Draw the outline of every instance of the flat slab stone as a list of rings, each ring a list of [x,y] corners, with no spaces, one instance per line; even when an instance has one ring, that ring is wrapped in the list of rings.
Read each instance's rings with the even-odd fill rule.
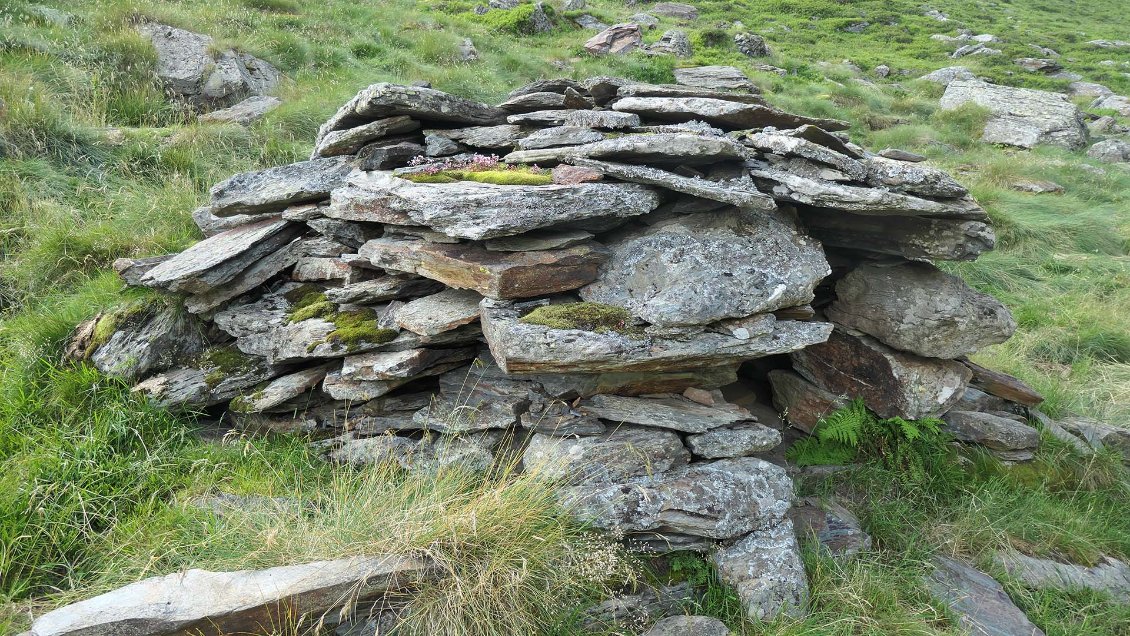
[[[1030,459],[1039,444],[1039,432],[1034,428],[1008,418],[986,413],[951,410],[943,416],[944,430],[955,438],[961,441],[979,444],[996,453],[1000,453],[1003,459],[1018,461]]]
[[[567,126],[574,126],[598,129],[615,130],[631,128],[641,125],[639,115],[610,111],[574,110],[564,116],[563,124]]]
[[[1073,149],[1080,149],[1086,144],[1087,134],[1081,111],[1065,95],[1044,91],[995,85],[976,80],[954,80],[948,84],[939,104],[944,109],[952,109],[971,102],[992,112],[982,135],[983,141],[1027,148],[1048,144]]]
[[[1105,448],[1114,450],[1122,454],[1123,463],[1130,464],[1130,429],[1079,416],[1068,416],[1059,420],[1058,425],[1086,443],[1095,450]]]
[[[658,326],[702,325],[730,318],[739,318],[811,302],[815,287],[831,270],[818,243],[770,214],[725,211],[684,216],[628,233],[609,245],[612,255],[595,281],[580,290],[583,300],[625,307],[635,316]]]
[[[797,350],[825,340],[831,331],[831,324],[815,322],[778,321],[767,315],[763,334],[744,339],[727,334],[704,332],[683,337],[637,336],[612,332],[600,333],[577,330],[561,330],[519,322],[521,312],[514,307],[483,301],[483,333],[499,366],[509,373],[525,374],[538,373],[669,372],[730,365],[745,360]]]
[[[331,132],[348,129],[365,124],[377,119],[403,115],[412,117],[418,120],[474,125],[488,125],[502,122],[506,115],[506,111],[471,100],[451,95],[434,89],[385,83],[377,83],[363,89],[340,109],[320,128],[316,146]]]
[[[187,297],[184,303],[185,309],[191,313],[202,314],[212,310],[260,286],[285,269],[297,263],[304,246],[300,239],[289,243],[275,251],[252,261],[249,265],[230,280],[221,285]]]
[[[724,622],[714,617],[702,616],[674,616],[660,620],[641,636],[730,636],[731,632]]]
[[[776,204],[772,198],[758,190],[756,185],[747,177],[722,180],[710,180],[683,176],[661,169],[644,166],[577,158],[568,160],[573,165],[594,169],[605,175],[626,181],[657,186],[701,198],[717,201],[745,209],[763,210],[767,211],[776,209]]]
[[[515,147],[525,134],[521,126],[513,124],[503,124],[492,126],[479,126],[455,129],[433,129],[425,130],[424,134],[439,136],[475,148],[498,149],[511,149]]]
[[[868,407],[881,417],[901,417],[905,419],[917,419],[940,416],[962,397],[972,374],[961,362],[923,357],[894,350],[867,336],[837,327],[827,341],[792,353],[794,369],[808,380],[832,394],[863,398]]]
[[[599,217],[623,218],[645,214],[659,206],[660,196],[653,188],[635,184],[602,182],[570,185],[518,186],[498,185],[468,181],[442,184],[415,183],[385,173],[371,172],[353,175],[344,191],[335,192],[327,215],[336,218],[427,226],[453,237],[480,240],[512,235],[567,222]]]
[[[600,265],[606,258],[606,249],[591,241],[563,249],[531,252],[492,252],[474,245],[449,245],[391,239],[379,239],[366,243],[361,252],[377,267],[418,274],[458,289],[472,289],[489,298],[518,298],[550,295],[578,288],[595,279]]]
[[[623,425],[601,435],[574,438],[535,433],[530,439],[523,456],[523,464],[526,470],[551,479],[558,479],[573,483],[615,483],[629,478],[661,473],[670,469],[687,465],[691,456],[676,433]]]
[[[477,349],[472,346],[453,349],[442,349],[420,348],[391,352],[368,352],[346,357],[340,370],[342,378],[346,380],[374,381],[417,378],[426,370],[438,365],[469,360],[475,357]]]
[[[1044,401],[1044,397],[1021,380],[1010,375],[987,368],[967,360],[962,361],[973,373],[971,384],[978,387],[987,393],[1009,401],[1032,407],[1037,406]]]
[[[759,95],[748,92],[744,92],[678,85],[628,84],[617,89],[616,96],[620,98],[631,97],[651,97],[700,98],[715,99],[750,104],[765,104],[764,99]]]
[[[108,339],[95,348],[89,357],[92,364],[104,373],[133,382],[156,371],[164,370],[184,361],[203,350],[206,343],[203,323],[173,307],[144,305],[127,307],[100,318],[96,321],[95,331],[113,328]]]
[[[782,439],[779,431],[759,423],[744,423],[719,427],[703,433],[687,435],[686,444],[695,456],[712,459],[749,456],[768,451],[779,445]]]
[[[560,126],[538,130],[519,141],[519,148],[527,150],[566,146],[573,146],[591,143],[603,140],[605,135],[590,128],[577,126]]]
[[[141,277],[141,283],[148,286],[165,288],[170,290],[202,293],[231,280],[241,272],[267,248],[269,253],[280,247],[279,242],[286,244],[294,233],[287,228],[295,228],[290,222],[277,219],[268,219],[259,222],[243,225],[209,237],[155,266]]]
[[[90,634],[117,634],[156,635],[205,629],[217,633],[253,633],[265,625],[282,624],[299,616],[316,623],[318,616],[330,617],[356,603],[376,599],[390,592],[407,589],[434,575],[431,564],[421,558],[396,556],[362,556],[256,570],[217,572],[195,569],[143,580],[104,594],[48,612],[34,622],[31,629],[32,636],[82,636]]]
[[[535,251],[557,249],[568,247],[582,243],[594,237],[592,233],[582,230],[551,230],[535,231],[518,235],[487,240],[484,244],[485,248],[490,251],[512,252],[517,251]]]
[[[913,260],[938,260],[971,261],[994,248],[996,237],[992,227],[984,222],[904,216],[868,216],[823,210],[807,209],[801,212],[801,219],[809,232],[827,246],[894,255]]]
[[[647,163],[652,162],[692,165],[711,163],[728,160],[743,160],[748,154],[741,144],[729,138],[682,133],[659,133],[646,135],[632,134],[577,146],[515,151],[502,158],[505,162],[513,164],[523,163],[542,164],[567,161],[572,158],[608,159]]]
[[[354,154],[365,145],[375,140],[396,135],[412,132],[420,128],[420,123],[410,117],[402,115],[380,119],[352,128],[330,132],[320,138],[312,154],[312,158]]]
[[[792,495],[792,483],[783,468],[756,458],[736,458],[697,463],[647,476],[634,477],[618,483],[602,484],[585,484],[565,489],[562,494],[563,503],[580,519],[599,529],[628,533],[663,531],[717,539],[735,538],[784,520]]]
[[[732,66],[702,66],[698,67],[680,68],[674,71],[675,81],[680,85],[717,90],[725,89],[734,90],[759,91],[756,85],[740,70]]]
[[[330,461],[359,467],[385,463],[394,463],[404,470],[421,475],[433,474],[444,468],[458,468],[462,470],[481,473],[490,469],[494,462],[493,454],[481,445],[467,439],[454,437],[445,437],[434,440],[426,439],[419,440],[389,435],[344,441],[341,446],[330,451],[327,456]]]
[[[734,589],[742,602],[748,617],[759,621],[769,620],[779,615],[802,616],[808,599],[808,584],[792,523],[786,519],[778,523],[755,530],[733,544],[714,553],[713,557],[720,579]]]
[[[905,263],[894,266],[862,264],[836,283],[836,300],[824,312],[832,321],[866,333],[897,349],[935,358],[955,358],[973,353],[984,347],[1006,341],[1016,329],[1016,324],[1007,308],[990,295],[972,289],[961,278],[945,273],[928,263]]]
[[[936,555],[932,561],[934,569],[926,582],[933,595],[948,606],[952,612],[958,616],[961,626],[975,636],[1043,636],[1044,632],[1034,625],[1012,601],[999,583],[989,576],[954,559]]]
[[[325,293],[327,300],[339,304],[355,304],[368,305],[398,299],[435,293],[443,289],[442,285],[435,281],[414,275],[402,274],[388,274],[384,276],[339,287],[327,289]]]
[[[230,406],[233,411],[247,413],[256,413],[269,410],[312,389],[320,383],[330,369],[330,365],[320,365],[315,367],[298,371],[294,373],[278,377],[271,381],[264,387],[249,394],[236,397]]]
[[[1122,602],[1130,601],[1130,565],[1120,560],[1107,556],[1101,557],[1095,566],[1087,566],[1037,558],[1011,551],[994,554],[994,562],[1029,587],[1039,589],[1086,589],[1108,593]]]
[[[779,128],[795,128],[805,124],[812,124],[827,130],[845,130],[850,126],[847,122],[794,115],[771,107],[757,104],[745,104],[722,99],[670,97],[627,97],[619,99],[611,105],[614,110],[638,114],[643,118],[674,122],[703,121],[714,126],[730,130],[761,128],[772,126]]]
[[[343,184],[351,169],[348,157],[329,157],[270,168],[264,170],[238,174],[212,187],[209,204],[211,213],[219,217],[226,217],[242,214],[262,214],[280,211],[290,205],[327,199],[331,191]]]
[[[793,427],[811,434],[817,425],[823,418],[846,405],[848,401],[845,397],[836,395],[817,386],[792,371],[777,369],[769,372],[768,378],[772,388],[773,404],[789,423]]]
[[[872,539],[862,528],[859,520],[852,512],[833,500],[826,501],[807,496],[799,505],[794,505],[790,512],[797,536],[802,542],[807,538],[815,539],[823,550],[834,556],[849,557],[863,551],[869,551],[872,546]]]
[[[526,412],[531,403],[531,392],[537,390],[537,385],[531,381],[507,377],[490,363],[476,362],[470,367],[463,365],[444,374],[440,379],[441,394],[429,406],[418,411],[413,416],[413,421],[422,428],[451,434],[510,429],[518,425],[521,415]]]
[[[482,296],[472,290],[448,289],[438,293],[411,301],[396,310],[395,317],[396,324],[402,328],[421,335],[436,335],[476,321],[480,316],[479,306]]]
[[[628,397],[612,395],[598,395],[579,403],[580,410],[613,423],[631,423],[649,427],[669,429],[686,433],[701,433],[724,426],[753,419],[753,415],[743,409],[725,409],[705,406],[677,396],[652,398]]]
[[[796,136],[774,132],[759,132],[741,136],[742,143],[760,151],[783,156],[800,157],[832,167],[841,172],[852,180],[863,181],[868,173],[864,164],[852,157],[833,149],[800,136]]]

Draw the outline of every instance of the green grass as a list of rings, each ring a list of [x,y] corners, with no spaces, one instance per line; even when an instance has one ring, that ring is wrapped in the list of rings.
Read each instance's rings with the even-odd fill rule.
[[[551,610],[606,590],[602,575],[568,585],[589,540],[549,505],[543,484],[473,480],[454,474],[426,487],[386,471],[333,473],[297,439],[242,438],[223,445],[198,440],[195,419],[154,410],[91,369],[60,364],[61,345],[75,323],[123,303],[119,282],[107,269],[115,258],[178,251],[200,237],[188,214],[206,198],[207,187],[237,172],[305,159],[319,124],[363,85],[426,79],[439,89],[495,103],[523,82],[544,77],[614,75],[667,83],[676,64],[732,63],[748,71],[773,103],[799,113],[850,120],[853,139],[875,149],[891,146],[921,152],[969,186],[997,224],[999,248],[976,262],[945,266],[1008,304],[1020,324],[1015,337],[976,356],[979,362],[1018,375],[1045,394],[1049,413],[1076,411],[1125,425],[1130,414],[1130,172],[1051,148],[1019,153],[977,143],[986,113],[974,109],[939,112],[940,87],[911,79],[939,67],[962,63],[1000,83],[1058,89],[1065,82],[1019,71],[1010,59],[1033,55],[1029,42],[1062,52],[1067,69],[1130,95],[1129,69],[1101,65],[1121,54],[1084,45],[1091,38],[1125,39],[1124,6],[1116,0],[1086,2],[940,0],[929,4],[953,18],[945,24],[926,17],[918,0],[697,0],[700,19],[684,26],[667,17],[644,38],[653,42],[668,28],[685,28],[696,50],[690,61],[647,57],[593,58],[581,52],[590,35],[557,13],[553,32],[527,36],[517,24],[524,11],[478,17],[469,1],[113,0],[47,3],[74,14],[71,26],[57,25],[20,0],[0,3],[0,219],[0,602],[0,633],[26,628],[27,614],[139,577],[188,567],[249,567],[370,550],[428,548],[443,558],[466,587],[429,590],[416,624],[435,633],[580,633]],[[1086,462],[1049,443],[1033,466],[1005,468],[977,455],[958,479],[912,479],[868,463],[847,476],[801,486],[807,494],[837,493],[853,501],[878,548],[848,564],[807,553],[814,609],[808,620],[744,625],[727,590],[708,584],[697,610],[721,616],[742,634],[956,634],[941,608],[930,602],[918,579],[931,552],[957,553],[989,568],[988,555],[1004,546],[1087,561],[1101,554],[1130,555],[1126,483],[1109,456]],[[249,127],[197,125],[154,82],[155,56],[131,25],[147,17],[198,31],[273,62],[289,77],[280,90],[284,105]],[[1008,592],[1050,634],[1123,634],[1129,610],[1095,594],[1026,591],[1004,576]],[[275,536],[259,516],[219,519],[184,503],[212,489],[316,501],[317,515],[295,513]],[[1004,56],[950,61],[947,47],[927,37],[960,28],[1002,36]],[[736,20],[766,37],[774,56],[748,61],[731,44]],[[610,24],[648,7],[611,0],[590,0],[588,11]],[[1066,187],[1064,195],[1030,195],[1008,188],[1016,178],[1050,179]],[[600,572],[622,578],[621,555],[599,548]],[[400,536],[372,536],[379,513],[405,531]],[[481,61],[459,63],[459,43],[472,37]],[[759,62],[786,68],[786,77],[752,71]],[[895,70],[885,81],[869,74],[881,62]],[[857,35],[842,28],[860,20],[871,24]],[[494,523],[467,528],[475,514]]]

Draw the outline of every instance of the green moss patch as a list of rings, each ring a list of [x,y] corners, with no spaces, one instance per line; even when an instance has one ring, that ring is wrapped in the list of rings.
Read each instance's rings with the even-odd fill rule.
[[[288,322],[295,323],[314,318],[321,318],[328,319],[336,312],[337,306],[333,303],[326,299],[325,295],[319,291],[308,291],[295,302],[288,315]]]
[[[397,330],[379,327],[377,313],[370,309],[362,309],[337,313],[329,319],[337,328],[327,336],[327,341],[335,341],[345,345],[350,350],[363,343],[382,344],[392,341],[398,334]]]
[[[434,174],[420,173],[404,175],[404,179],[417,183],[453,183],[459,181],[470,181],[500,185],[548,185],[553,183],[552,176],[546,173],[538,172],[528,169],[513,169],[511,170],[484,170],[476,171],[446,170]]]
[[[247,371],[254,363],[249,356],[238,350],[235,346],[231,346],[211,348],[202,353],[197,361],[198,367],[206,371],[205,382],[209,388],[213,388],[229,377]]]
[[[554,329],[572,329],[597,332],[597,333],[612,332],[627,334],[641,333],[639,329],[632,324],[633,320],[631,314],[621,307],[588,302],[550,305],[537,308],[520,319],[521,323],[545,326]]]
[[[91,339],[85,351],[85,357],[88,358],[109,341],[114,333],[128,327],[139,325],[153,316],[161,305],[160,299],[156,297],[145,297],[115,309],[101,316],[95,324]]]

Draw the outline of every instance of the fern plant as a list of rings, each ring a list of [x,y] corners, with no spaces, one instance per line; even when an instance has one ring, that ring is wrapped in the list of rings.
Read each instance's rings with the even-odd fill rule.
[[[857,398],[844,407],[830,414],[818,423],[811,436],[797,441],[786,453],[787,458],[799,466],[830,464],[844,464],[863,461],[876,461],[888,469],[905,472],[910,479],[919,480],[943,468],[950,460],[949,439],[942,430],[942,423],[936,419],[908,420],[898,417],[881,419],[868,410],[862,400]]]

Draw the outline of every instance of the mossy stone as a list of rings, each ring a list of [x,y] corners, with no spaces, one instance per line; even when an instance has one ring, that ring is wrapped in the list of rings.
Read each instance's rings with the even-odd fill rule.
[[[522,323],[545,326],[554,329],[573,329],[602,333],[611,331],[626,334],[640,334],[640,329],[632,324],[633,319],[630,313],[624,308],[605,304],[588,302],[579,302],[538,307],[520,319]]]

